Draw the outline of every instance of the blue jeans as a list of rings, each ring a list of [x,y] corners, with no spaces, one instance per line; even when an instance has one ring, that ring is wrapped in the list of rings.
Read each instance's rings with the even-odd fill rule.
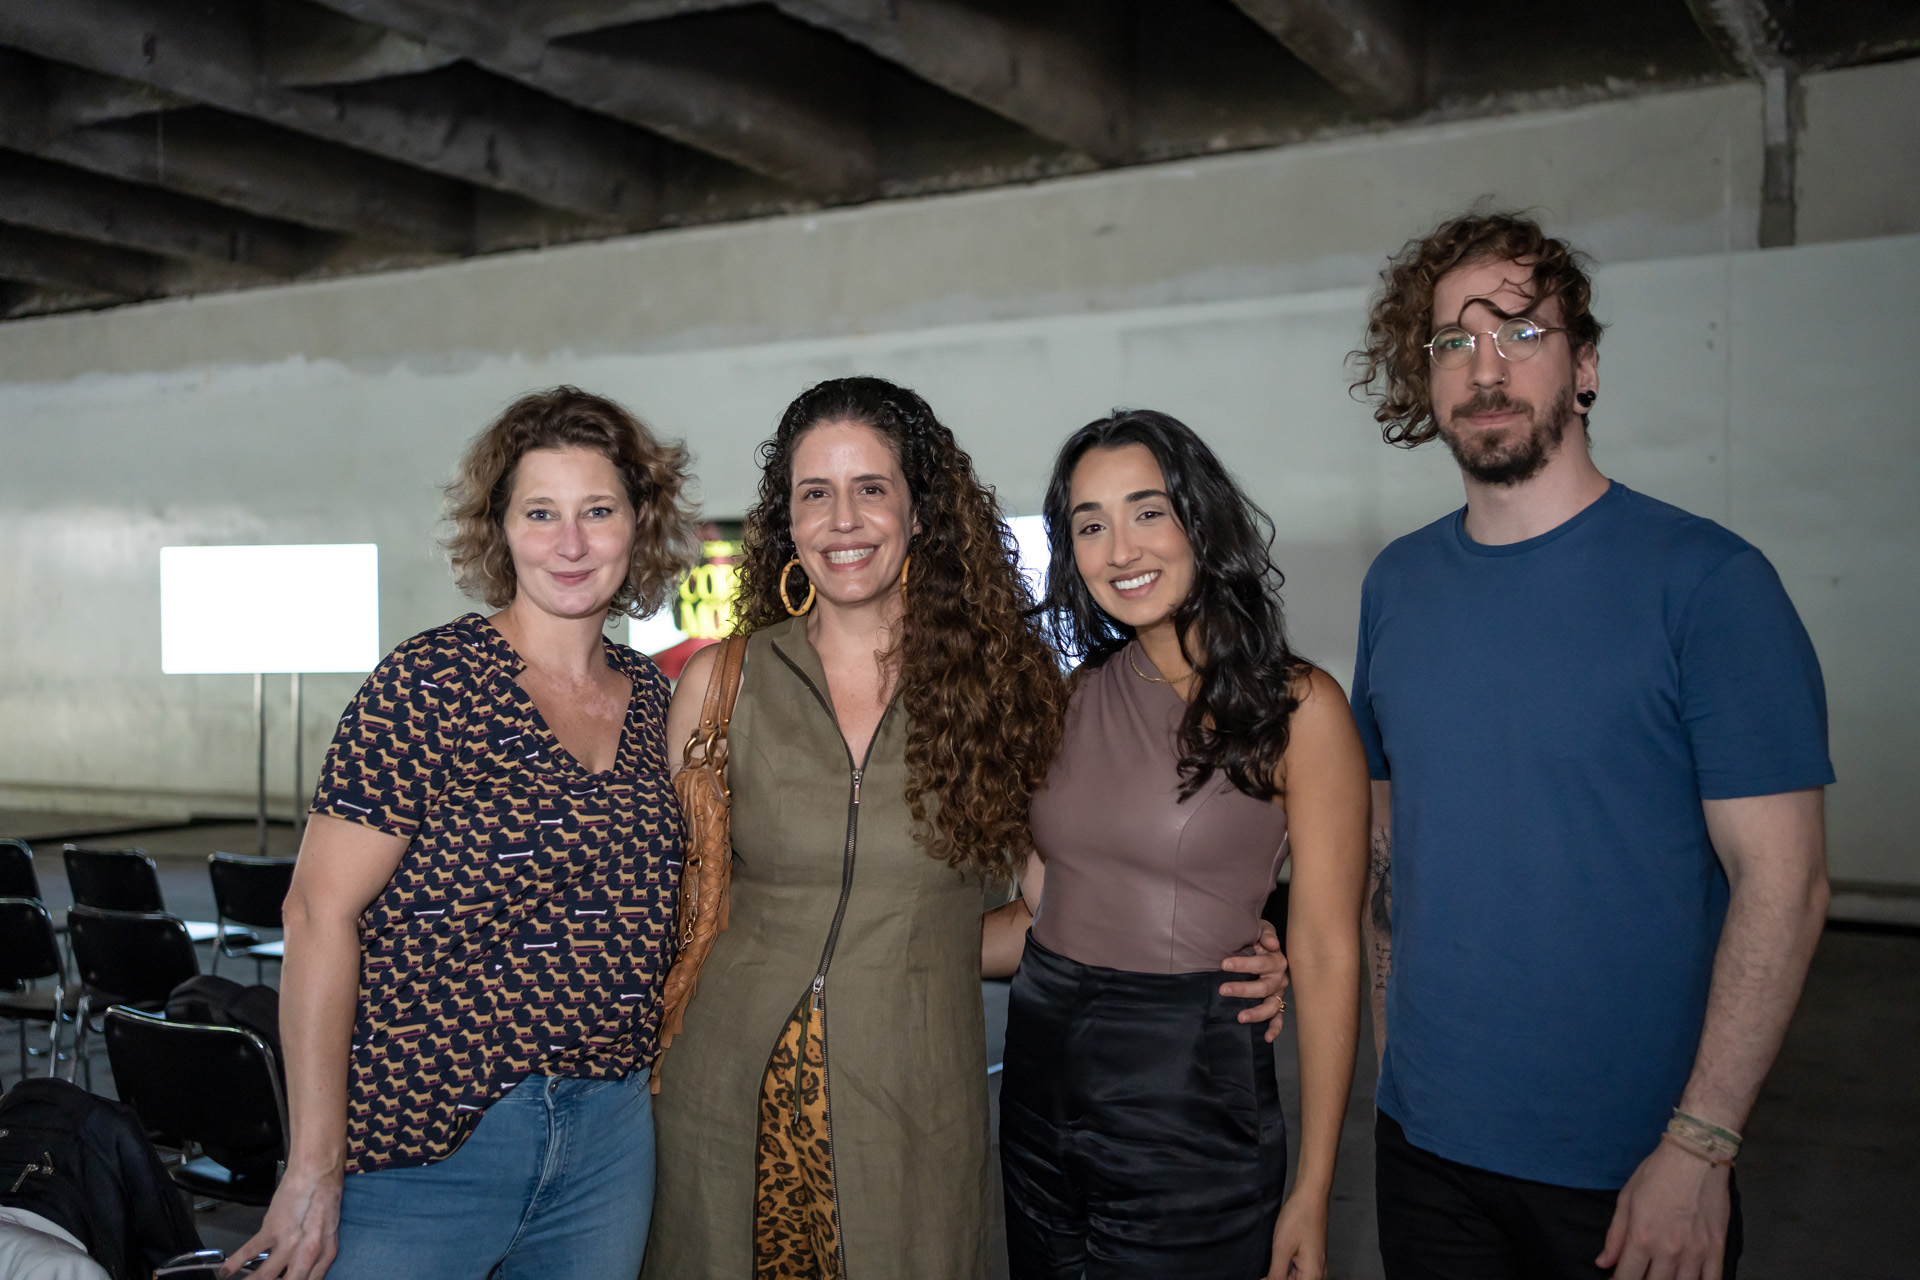
[[[491,1106],[468,1141],[446,1159],[430,1165],[351,1174],[344,1181],[337,1257],[326,1280],[634,1280],[644,1253],[654,1192],[654,1140],[647,1072],[641,1068],[621,1080],[589,1080],[529,1075]]]

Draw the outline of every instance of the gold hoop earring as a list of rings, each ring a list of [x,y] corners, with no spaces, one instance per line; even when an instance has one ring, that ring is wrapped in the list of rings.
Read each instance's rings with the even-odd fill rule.
[[[911,553],[903,561],[902,567],[899,577],[899,588],[904,593],[908,582]]]
[[[797,555],[783,566],[779,579],[779,594],[783,604],[790,616],[802,616],[809,611],[815,600],[815,588],[809,579],[805,601],[798,608],[791,602],[788,590],[788,577],[792,568],[801,563]]]

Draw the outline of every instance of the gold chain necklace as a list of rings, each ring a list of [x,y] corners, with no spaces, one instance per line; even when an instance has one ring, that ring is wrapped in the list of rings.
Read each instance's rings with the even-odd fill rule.
[[[1148,675],[1139,668],[1133,652],[1134,646],[1130,644],[1127,649],[1130,666],[1136,675],[1143,679],[1153,683],[1172,684],[1181,683],[1191,678],[1196,673],[1189,671],[1186,675],[1176,678],[1169,678]]]

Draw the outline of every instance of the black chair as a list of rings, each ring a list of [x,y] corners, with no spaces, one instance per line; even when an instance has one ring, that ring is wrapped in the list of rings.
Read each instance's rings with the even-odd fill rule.
[[[16,1020],[19,1032],[19,1062],[21,1079],[28,1075],[27,1023],[42,1022],[48,1024],[47,1075],[56,1074],[61,1023],[76,1018],[78,993],[66,989],[64,964],[53,923],[43,903],[30,897],[0,897],[0,988],[0,1016]],[[52,978],[52,990],[30,990],[26,984]]]
[[[200,973],[197,953],[183,921],[167,914],[112,911],[77,905],[68,912],[69,938],[84,990],[76,1024],[74,1057],[91,1078],[91,1065],[85,1051],[90,1011],[112,1005],[125,1005],[153,1011],[161,1011],[174,987]]]
[[[280,960],[284,948],[278,943],[236,943],[225,927],[231,922],[259,929],[282,929],[282,905],[290,889],[295,863],[294,859],[272,858],[217,852],[209,856],[209,871],[216,905],[217,925],[223,932],[213,954],[212,969],[217,975],[220,958],[251,957],[256,963],[256,982],[261,980],[263,960]]]
[[[26,841],[4,837],[0,842],[0,898],[17,898],[41,900],[42,896],[35,871],[32,850]]]
[[[258,1035],[240,1028],[177,1022],[116,1005],[105,1013],[104,1032],[116,1089],[150,1130],[182,1149],[184,1161],[171,1170],[174,1182],[194,1194],[255,1206],[267,1206],[285,1166],[288,1126],[284,1090],[269,1047]]]
[[[67,844],[62,849],[74,904],[118,912],[163,913],[166,909],[154,859],[142,849],[100,849]],[[191,940],[196,943],[222,940],[224,936],[216,922],[185,921]],[[231,930],[234,946],[259,944],[260,937],[244,929]]]

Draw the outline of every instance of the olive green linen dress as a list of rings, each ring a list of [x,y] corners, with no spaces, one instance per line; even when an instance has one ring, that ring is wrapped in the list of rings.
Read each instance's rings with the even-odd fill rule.
[[[906,801],[905,717],[897,702],[889,708],[858,771],[833,716],[824,671],[799,618],[755,633],[729,734],[734,864],[730,924],[710,952],[681,1034],[665,1057],[656,1108],[657,1188],[644,1280],[745,1280],[753,1274],[756,1133],[761,1083],[778,1036],[816,977],[827,1042],[827,1084],[844,1275],[848,1280],[977,1280],[984,1275],[991,1181],[980,960],[980,881],[931,858],[913,839]]]

